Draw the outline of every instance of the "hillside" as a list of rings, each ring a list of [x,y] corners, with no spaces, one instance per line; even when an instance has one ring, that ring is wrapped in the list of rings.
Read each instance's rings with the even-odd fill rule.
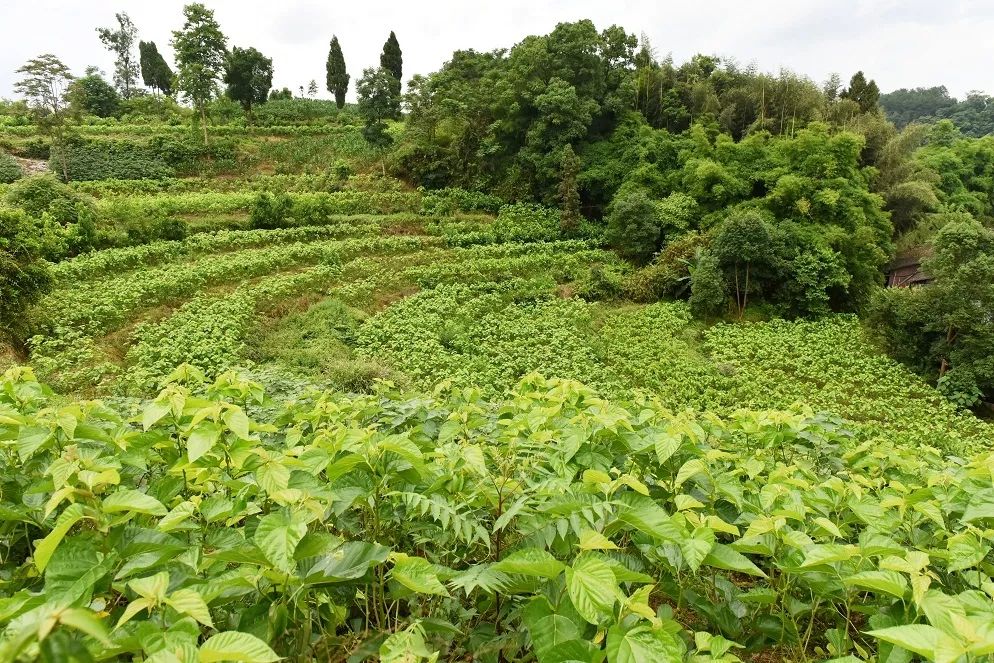
[[[145,40],[138,65],[128,60],[138,32],[125,13],[97,35],[119,58],[112,85],[95,69],[75,77],[54,55],[38,56],[19,71],[24,102],[0,102],[0,527],[0,661],[331,662],[721,663],[787,661],[980,663],[994,653],[994,422],[994,137],[974,138],[943,115],[899,129],[887,119],[876,83],[861,71],[821,86],[789,70],[772,75],[703,54],[678,65],[620,28],[578,21],[493,52],[459,51],[435,73],[403,81],[401,44],[391,31],[378,66],[355,80],[358,104],[345,104],[350,79],[337,35],[328,46],[326,99],[272,88],[272,61],[254,48],[230,47],[210,8],[193,3],[175,34],[176,70]],[[915,271],[920,288],[883,287],[896,255]]]

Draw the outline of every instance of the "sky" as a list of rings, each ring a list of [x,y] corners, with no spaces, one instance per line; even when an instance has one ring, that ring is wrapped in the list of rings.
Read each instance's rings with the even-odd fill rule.
[[[354,100],[354,85],[364,67],[377,66],[379,53],[391,29],[396,32],[403,51],[404,78],[437,70],[456,49],[487,50],[512,46],[526,35],[548,33],[559,22],[590,18],[600,29],[616,23],[635,35],[646,34],[660,57],[670,53],[678,64],[698,52],[723,56],[773,72],[785,66],[820,83],[836,72],[844,78],[861,69],[885,91],[906,87],[946,85],[952,95],[962,98],[968,90],[994,91],[994,0],[681,0],[500,0],[390,1],[270,0],[207,0],[231,46],[255,47],[274,60],[274,87],[297,88],[316,78],[324,99],[324,67],[331,35],[338,35],[352,79],[348,97]],[[79,75],[91,64],[111,74],[114,59],[98,40],[96,26],[115,26],[114,12],[126,11],[140,31],[140,39],[154,41],[172,65],[171,32],[181,26],[183,0],[4,0],[0,29],[0,98],[14,98],[15,70],[29,58],[51,51]]]

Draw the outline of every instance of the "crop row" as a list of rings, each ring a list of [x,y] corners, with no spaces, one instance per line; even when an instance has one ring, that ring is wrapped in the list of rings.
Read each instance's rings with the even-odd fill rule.
[[[282,657],[331,660],[378,649],[383,660],[418,662],[486,657],[540,661],[880,660],[982,661],[994,647],[991,562],[994,495],[989,453],[949,464],[931,450],[856,437],[823,417],[745,410],[728,417],[671,412],[653,400],[607,401],[579,383],[527,375],[501,399],[485,400],[477,390],[440,387],[433,394],[388,392],[358,397],[318,392],[286,404],[264,404],[265,387],[230,372],[205,385],[195,369],[180,365],[157,398],[140,403],[136,418],[99,403],[65,406],[22,370],[0,378],[0,429],[6,470],[0,474],[0,516],[9,527],[0,569],[11,598],[4,606],[3,652],[13,661],[40,648],[73,647],[79,658],[185,659],[274,661]]]

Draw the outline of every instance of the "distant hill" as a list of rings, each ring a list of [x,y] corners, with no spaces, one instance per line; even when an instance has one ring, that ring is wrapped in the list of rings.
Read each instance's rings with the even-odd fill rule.
[[[881,95],[880,102],[888,118],[900,129],[912,122],[930,123],[943,119],[951,119],[964,134],[975,137],[979,137],[994,133],[994,97],[978,91],[969,92],[965,99],[959,100],[950,96],[945,85],[928,88],[900,89]]]

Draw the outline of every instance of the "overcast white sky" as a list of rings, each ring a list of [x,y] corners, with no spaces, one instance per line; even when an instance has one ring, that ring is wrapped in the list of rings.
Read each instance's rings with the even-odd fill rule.
[[[558,22],[590,17],[600,29],[615,23],[636,34],[646,33],[661,56],[670,51],[678,63],[698,52],[733,57],[743,64],[753,62],[768,72],[785,66],[821,82],[834,71],[846,78],[860,68],[886,91],[896,88],[945,84],[955,97],[975,88],[994,94],[994,0],[643,0],[501,0],[390,1],[306,0],[207,0],[232,46],[254,46],[274,60],[274,86],[296,89],[316,78],[324,96],[324,64],[331,34],[339,35],[353,84],[365,67],[377,64],[380,49],[390,30],[396,31],[404,54],[404,77],[436,70],[455,49],[509,47],[526,35],[548,33]],[[13,98],[14,70],[29,58],[52,51],[79,74],[91,63],[110,73],[113,59],[99,42],[94,28],[114,25],[114,12],[127,10],[144,40],[154,40],[172,65],[171,31],[180,27],[182,0],[2,0],[0,19],[0,97]]]

